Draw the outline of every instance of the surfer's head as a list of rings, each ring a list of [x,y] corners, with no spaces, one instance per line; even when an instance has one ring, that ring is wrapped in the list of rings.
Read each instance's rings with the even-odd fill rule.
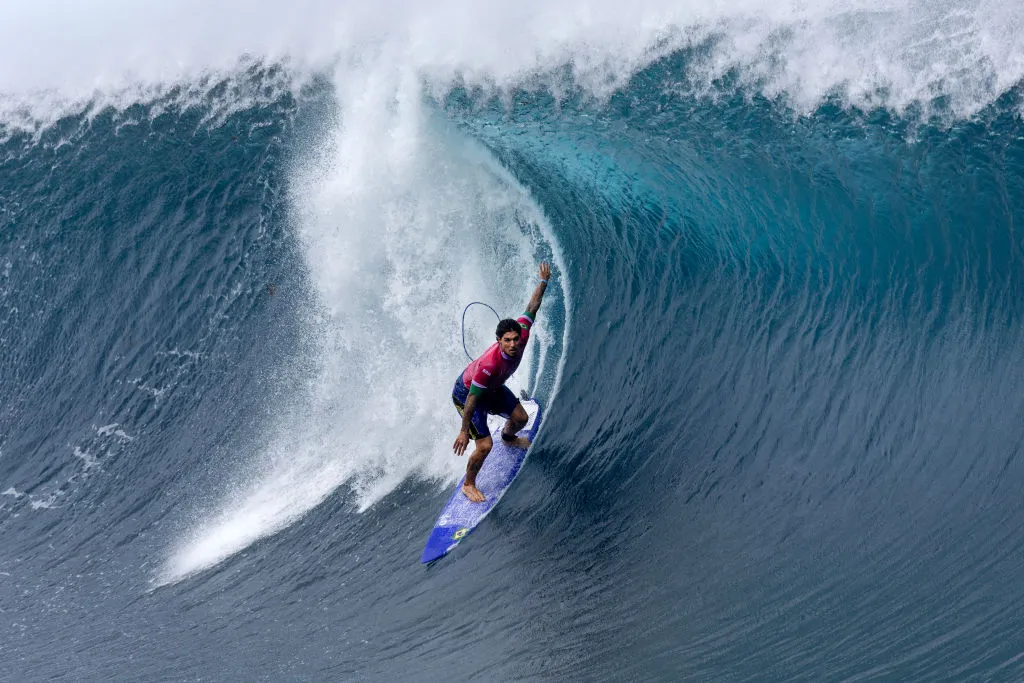
[[[521,342],[521,327],[519,323],[512,319],[504,319],[499,322],[496,329],[496,336],[502,352],[511,357],[517,357],[519,353]]]

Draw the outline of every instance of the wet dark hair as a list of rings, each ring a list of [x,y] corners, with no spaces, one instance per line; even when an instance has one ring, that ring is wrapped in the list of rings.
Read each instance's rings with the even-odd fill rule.
[[[521,335],[522,328],[516,320],[510,319],[503,319],[498,324],[496,330],[496,335],[497,339],[501,339],[507,332],[514,332]]]

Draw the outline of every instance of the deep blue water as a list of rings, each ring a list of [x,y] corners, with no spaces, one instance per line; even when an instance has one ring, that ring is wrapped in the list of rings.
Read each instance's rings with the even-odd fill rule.
[[[300,233],[294,170],[336,123],[329,84],[320,83],[221,114],[233,88],[212,88],[201,103],[176,97],[70,114],[35,134],[6,130],[0,148],[0,592],[0,676],[6,679],[363,680],[481,677],[486,680],[1018,680],[1024,676],[1022,453],[1024,394],[1024,253],[1015,229],[1024,217],[1024,130],[1017,87],[965,121],[942,109],[862,111],[828,100],[809,116],[724,81],[716,98],[675,88],[690,56],[681,52],[645,68],[607,101],[530,89],[499,99],[467,87],[424,102],[438,144],[475,144],[534,202],[554,233],[551,245],[527,215],[516,220],[539,254],[559,252],[558,286],[540,312],[560,364],[538,363],[529,382],[548,405],[547,418],[519,480],[492,515],[448,559],[424,569],[417,558],[449,486],[415,473],[365,506],[349,483],[220,562],[167,581],[165,567],[189,528],[215,510],[273,437],[274,425],[313,391],[330,318]],[[454,375],[459,370],[458,317],[465,302],[455,296],[437,342]],[[347,354],[384,352],[409,340],[376,328],[369,349],[332,348],[329,355],[344,369]],[[454,411],[424,439],[444,445],[455,436]],[[301,445],[345,462],[352,454],[313,437]],[[384,387],[343,386],[385,411]],[[257,88],[286,77],[255,68],[241,78]],[[385,464],[348,481],[386,479]],[[353,289],[355,317],[374,318]]]

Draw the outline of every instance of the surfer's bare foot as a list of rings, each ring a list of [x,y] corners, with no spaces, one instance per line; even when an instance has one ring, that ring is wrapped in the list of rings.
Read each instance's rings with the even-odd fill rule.
[[[517,437],[513,440],[510,441],[506,439],[506,433],[503,431],[502,438],[502,442],[514,448],[524,449],[528,449],[531,443],[529,439],[525,437]]]
[[[482,492],[474,485],[468,484],[463,484],[461,489],[465,496],[472,502],[476,503],[485,502],[486,498]]]

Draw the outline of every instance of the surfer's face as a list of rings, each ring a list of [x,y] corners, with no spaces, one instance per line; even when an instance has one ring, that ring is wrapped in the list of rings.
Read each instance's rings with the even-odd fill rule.
[[[498,340],[502,351],[508,356],[513,357],[517,357],[520,349],[521,337],[518,333],[511,331],[507,332]]]

